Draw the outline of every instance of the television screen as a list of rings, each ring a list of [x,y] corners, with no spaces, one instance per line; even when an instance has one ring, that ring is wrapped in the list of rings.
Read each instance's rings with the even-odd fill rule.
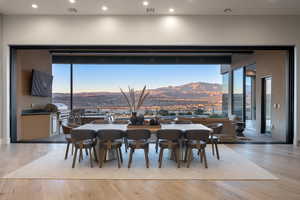
[[[47,97],[51,97],[52,93],[52,86],[53,76],[47,73],[36,70],[33,70],[32,73],[32,82],[31,95],[34,96]]]

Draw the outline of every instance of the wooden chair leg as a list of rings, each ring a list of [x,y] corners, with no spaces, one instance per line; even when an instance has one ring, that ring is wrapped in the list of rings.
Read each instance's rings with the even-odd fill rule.
[[[203,148],[202,151],[204,160],[205,168],[208,168],[206,155],[205,148]]]
[[[70,141],[69,143],[68,141],[66,150],[65,155],[65,161],[67,159],[68,155],[69,148],[70,144]]]
[[[122,164],[123,163],[123,159],[121,147],[119,148],[118,149],[120,158]]]
[[[130,152],[128,164],[128,168],[132,167],[131,166],[132,159],[133,153],[134,152],[133,148],[130,148]]]
[[[124,138],[125,150],[126,154],[128,150],[128,139],[126,138]]]
[[[191,167],[190,166],[190,165],[192,158],[193,154],[192,156],[192,148],[188,148],[188,155],[187,168]]]
[[[98,158],[97,153],[95,147],[96,146],[91,147],[93,148],[94,158],[95,161],[98,162]]]
[[[159,167],[160,169],[162,165],[163,155],[164,148],[160,148],[159,159]]]
[[[72,142],[72,156],[74,153],[74,144]]]
[[[104,153],[105,155],[105,150],[101,148],[99,150],[99,168],[102,168],[105,157],[105,156]]]
[[[212,151],[213,157],[215,155],[214,146],[214,140],[212,139],[211,138],[210,142],[212,146]]]
[[[180,148],[177,148],[176,151],[177,165],[178,168],[180,168],[181,161],[180,154]]]
[[[85,148],[86,155],[88,156],[88,150],[89,149]]]
[[[103,162],[106,162],[107,160],[106,161],[108,149],[104,149],[104,157]]]
[[[75,152],[73,158],[72,168],[76,167],[75,166],[77,154],[78,148],[75,147]]]
[[[121,168],[121,165],[119,152],[118,148],[113,149],[115,150],[116,156],[117,156],[118,168]]]
[[[186,147],[185,152],[184,158],[184,162],[187,162],[188,156],[188,147]]]
[[[158,153],[159,139],[157,137],[155,147],[156,153]]]
[[[144,148],[144,153],[146,165],[147,168],[149,168],[149,162],[148,155],[147,148]]]
[[[83,160],[82,149],[80,146],[79,153],[79,158],[78,159],[80,163],[81,159]]]
[[[203,157],[202,150],[201,149],[197,150],[199,151],[200,162],[203,163]]]
[[[91,150],[91,148],[88,148],[89,155],[90,159],[90,167],[93,168],[93,160]]]
[[[218,141],[215,141],[215,145],[217,157],[218,161],[220,159],[218,147]]]

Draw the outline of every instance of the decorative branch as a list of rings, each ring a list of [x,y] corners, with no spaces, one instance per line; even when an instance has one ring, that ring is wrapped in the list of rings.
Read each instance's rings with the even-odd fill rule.
[[[146,85],[145,85],[140,94],[138,99],[136,99],[136,93],[134,89],[129,86],[128,87],[128,96],[120,87],[121,92],[125,99],[129,107],[130,111],[131,112],[135,112],[140,109],[143,104],[145,100],[149,95],[149,92],[146,92]]]
[[[132,107],[129,99],[123,90],[120,88],[121,92],[125,98],[130,110],[131,113],[132,111]]]

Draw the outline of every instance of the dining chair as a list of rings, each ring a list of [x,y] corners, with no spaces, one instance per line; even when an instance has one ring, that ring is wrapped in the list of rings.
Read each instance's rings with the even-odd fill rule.
[[[205,149],[207,144],[209,140],[209,136],[210,132],[209,130],[187,130],[185,133],[185,137],[187,140],[187,145],[185,155],[185,159],[187,162],[187,168],[189,168],[193,155],[193,149],[197,149],[199,153],[201,163],[202,163],[204,159],[205,168],[208,168],[206,154]]]
[[[74,145],[75,151],[74,155],[73,160],[72,168],[76,167],[75,166],[77,155],[78,149],[79,151],[79,157],[78,161],[82,160],[83,159],[83,155],[82,150],[84,149],[88,151],[89,152],[90,162],[90,167],[93,167],[92,149],[94,153],[94,157],[95,161],[98,161],[96,152],[95,147],[97,143],[95,131],[91,130],[77,129],[73,129],[71,135],[72,144]]]
[[[149,142],[148,140],[151,136],[151,131],[146,129],[134,129],[130,130],[127,130],[126,133],[126,137],[128,142],[128,146],[130,150],[128,166],[129,169],[131,166],[133,154],[137,149],[143,149],[146,163],[146,167],[149,168]]]
[[[122,150],[121,152],[122,141],[124,134],[124,132],[119,130],[108,129],[106,130],[101,130],[97,132],[97,136],[99,140],[99,167],[102,168],[103,164],[103,163],[106,159],[107,152],[110,151],[114,151],[117,157],[118,164],[118,168],[122,167],[121,166],[121,163],[123,163]]]
[[[68,120],[68,124],[69,123],[76,125],[82,125],[82,116],[84,115],[85,111],[84,109],[73,109],[70,113]]]
[[[70,144],[72,145],[72,149],[71,153],[73,156],[74,149],[74,145],[73,145],[71,136],[72,130],[73,128],[65,124],[62,124],[62,128],[64,136],[65,136],[65,140],[67,141],[67,145],[65,155],[65,160],[67,159],[69,150]]]
[[[163,159],[163,153],[165,149],[168,149],[172,151],[172,155],[174,155],[175,160],[177,163],[177,167],[180,168],[180,144],[180,139],[182,135],[182,131],[181,130],[169,129],[162,129],[157,131],[157,136],[159,140],[159,145],[160,149],[159,156],[159,168],[161,168]]]
[[[209,137],[210,142],[212,146],[212,154],[215,155],[215,151],[216,151],[217,159],[219,160],[220,158],[219,153],[218,144],[220,140],[220,139],[219,135],[222,134],[223,126],[223,124],[221,123],[212,123],[207,125],[207,127],[211,128],[214,131],[212,132],[211,133]]]

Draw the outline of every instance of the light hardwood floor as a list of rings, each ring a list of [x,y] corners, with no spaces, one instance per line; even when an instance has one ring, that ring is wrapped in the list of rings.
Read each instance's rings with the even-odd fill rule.
[[[147,200],[162,199],[179,200],[184,199],[189,200],[198,199],[227,199],[231,200],[240,199],[248,199],[253,200],[258,199],[269,200],[273,199],[286,200],[300,200],[300,149],[294,148],[290,145],[264,145],[242,144],[226,145],[240,153],[250,160],[269,171],[281,179],[277,181],[199,181],[195,180],[185,181],[168,181],[146,180],[92,180],[88,181],[76,180],[8,180],[0,179],[0,199],[11,200],[23,199],[28,200],[51,200],[70,199],[75,200],[80,199],[84,200],[105,199],[136,200],[143,199]],[[57,148],[64,148],[65,144],[13,144],[0,146],[0,176],[12,171],[44,155],[50,150]]]

